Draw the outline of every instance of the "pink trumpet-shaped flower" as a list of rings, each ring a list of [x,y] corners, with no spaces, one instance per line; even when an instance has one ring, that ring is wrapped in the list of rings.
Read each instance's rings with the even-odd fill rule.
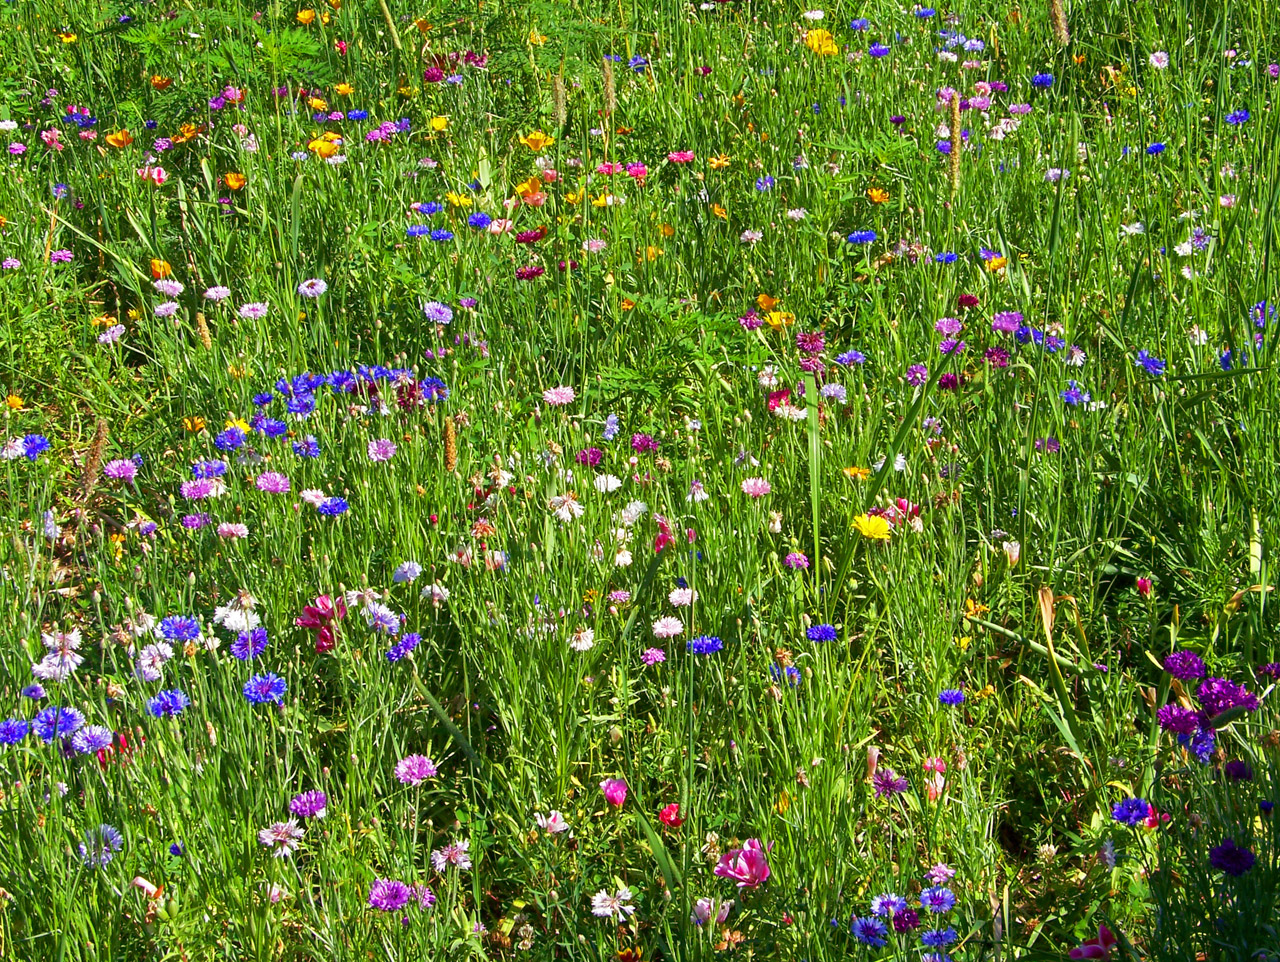
[[[733,849],[722,855],[714,871],[715,875],[736,880],[739,888],[755,888],[768,879],[771,873],[766,857],[766,852],[772,848],[772,842],[766,850],[758,839],[747,839],[742,849]]]

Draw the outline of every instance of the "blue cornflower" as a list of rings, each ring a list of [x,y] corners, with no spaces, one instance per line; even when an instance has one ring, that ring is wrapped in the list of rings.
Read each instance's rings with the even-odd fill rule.
[[[353,109],[355,110],[348,111],[346,116],[348,120],[363,120],[368,118],[368,111],[363,109]]]
[[[1192,753],[1203,766],[1209,764],[1216,747],[1216,734],[1212,728],[1202,728],[1193,736],[1179,735],[1178,740],[1181,745],[1188,747]]]
[[[101,867],[107,865],[113,858],[115,853],[123,849],[124,839],[118,829],[103,823],[96,829],[90,829],[85,834],[84,841],[79,844],[80,856],[85,865],[92,867]]]
[[[310,414],[315,410],[316,402],[314,395],[306,394],[289,398],[286,404],[287,411],[295,415],[306,416]]]
[[[430,232],[430,239],[434,242],[446,242],[451,241],[454,237],[454,233],[445,229],[435,229]]]
[[[245,432],[237,426],[232,426],[217,434],[214,439],[215,446],[221,451],[232,451],[237,449],[245,443],[246,437]]]
[[[259,407],[263,407],[270,404],[274,399],[274,394],[268,391],[256,394],[253,396],[252,400],[255,405]]]
[[[917,18],[924,19],[930,18],[934,16],[936,12],[934,8],[928,7],[924,7],[922,8],[917,8],[914,12],[914,14]]]
[[[148,711],[157,718],[171,717],[179,714],[190,705],[190,699],[185,693],[178,689],[159,691],[148,703]]]
[[[1249,315],[1253,320],[1256,327],[1260,329],[1264,328],[1269,320],[1274,318],[1276,314],[1276,309],[1273,305],[1269,305],[1268,301],[1264,299],[1256,303],[1250,308]]]
[[[186,853],[184,847],[181,843],[175,842],[170,845],[168,850],[171,855],[175,857],[180,857]]]
[[[320,453],[320,448],[314,436],[307,435],[301,442],[292,442],[292,449],[296,455],[300,457],[313,458],[319,457]]]
[[[938,697],[939,702],[944,705],[950,707],[955,707],[964,703],[965,699],[964,692],[960,689],[948,689],[942,691]]]
[[[808,628],[806,632],[806,636],[810,641],[819,642],[828,642],[837,640],[838,634],[834,626],[829,624],[815,624]]]
[[[719,637],[715,636],[702,635],[689,641],[687,645],[687,652],[698,655],[709,655],[721,651],[723,647],[723,642]]]
[[[1065,403],[1072,406],[1089,403],[1091,399],[1089,393],[1081,389],[1075,380],[1069,380],[1067,389],[1060,393],[1060,396]]]
[[[74,735],[71,740],[71,749],[80,754],[93,754],[112,747],[114,740],[114,733],[110,728],[100,725],[90,725],[83,728]]]
[[[1164,374],[1167,364],[1163,361],[1158,359],[1151,355],[1145,350],[1140,350],[1136,360],[1136,365],[1142,367],[1151,377],[1158,377]]]
[[[956,896],[952,891],[944,886],[936,885],[921,891],[920,896],[921,906],[931,912],[938,914],[949,912],[954,906],[956,902]]]
[[[400,583],[411,582],[421,575],[423,569],[419,563],[412,561],[405,561],[398,566],[393,573],[392,579],[394,583]]]
[[[755,189],[760,192],[764,192],[769,190],[774,186],[775,182],[774,178],[770,175],[766,175],[755,180]]]
[[[317,508],[318,513],[331,517],[335,517],[345,512],[349,509],[349,505],[346,500],[340,497],[330,497],[321,502]]]
[[[414,224],[406,228],[406,235],[410,238],[417,238],[428,235],[432,229],[427,225],[418,225]]]
[[[980,39],[972,38],[964,41],[963,45],[963,49],[968,52],[982,52],[985,48],[985,43]]]
[[[957,934],[953,926],[940,930],[929,930],[921,933],[920,938],[922,945],[933,948],[943,948],[956,940]]]
[[[441,402],[448,399],[450,392],[444,381],[436,377],[426,377],[419,382],[419,387],[423,394],[424,399],[429,403]]]
[[[335,394],[354,393],[358,388],[358,381],[355,375],[349,370],[336,370],[327,375],[326,382]]]
[[[649,62],[643,56],[635,55],[628,61],[628,65],[637,73],[644,73]]]
[[[860,942],[875,948],[887,946],[887,928],[882,920],[873,916],[861,918],[854,918],[851,922],[851,933]]]
[[[847,242],[851,244],[867,244],[875,241],[877,236],[875,230],[864,230],[862,231],[856,231],[848,235]]]
[[[616,63],[621,63],[623,59],[621,55],[613,54],[604,54],[602,59]]]
[[[1228,349],[1223,352],[1219,357],[1219,365],[1224,372],[1231,370],[1232,364],[1233,352]]]
[[[226,462],[219,460],[214,460],[210,461],[202,461],[192,464],[191,469],[193,478],[198,480],[219,477],[223,476],[226,472],[227,466]]]
[[[620,429],[619,419],[616,414],[612,413],[606,417],[605,424],[602,434],[603,441],[612,441]]]
[[[85,720],[83,714],[74,708],[54,706],[48,706],[36,715],[31,725],[32,731],[46,744],[52,743],[56,738],[70,736],[83,727]]]
[[[420,204],[419,209],[420,212],[429,216],[437,214],[443,211],[444,207],[441,203],[432,201]]]
[[[856,31],[864,31],[868,29],[870,24],[868,18],[858,18],[851,21],[849,25],[850,29]]]
[[[240,632],[230,646],[230,651],[234,658],[244,661],[252,660],[260,656],[267,646],[268,642],[268,635],[266,629],[260,626],[247,631]]]
[[[1031,82],[1034,87],[1041,89],[1047,89],[1051,87],[1054,81],[1053,75],[1048,73],[1039,73],[1034,75]]]
[[[244,698],[252,704],[263,704],[268,703],[281,704],[287,689],[287,684],[284,679],[273,673],[254,675],[245,685],[243,689]]]
[[[1149,813],[1149,806],[1146,800],[1139,798],[1128,798],[1114,804],[1112,810],[1112,817],[1115,821],[1130,827],[1136,827],[1145,821]]]
[[[42,685],[38,683],[33,683],[23,688],[20,693],[24,697],[33,700],[39,700],[45,697],[46,692]]]
[[[950,264],[956,262],[958,259],[958,254],[951,252],[942,252],[934,256],[934,261],[940,264]]]
[[[276,419],[265,418],[257,425],[257,430],[268,438],[277,439],[288,433],[288,425],[284,422]]]
[[[837,355],[835,358],[836,363],[846,366],[860,365],[865,363],[867,357],[863,353],[857,350],[851,350]]]
[[[467,222],[469,226],[475,229],[480,230],[487,228],[492,222],[491,216],[483,212],[475,212],[468,216]]]
[[[11,745],[16,744],[25,738],[29,730],[29,723],[23,719],[9,718],[0,721],[0,745]]]
[[[1225,120],[1228,124],[1235,125],[1239,125],[1244,123],[1249,120],[1250,114],[1247,109],[1241,108],[1226,115]]]
[[[69,186],[64,183],[55,183],[52,188],[52,194],[54,198],[59,199],[66,197],[70,190]]]
[[[393,663],[402,659],[417,647],[421,640],[421,636],[416,633],[407,633],[390,649],[386,653],[387,660]]]
[[[1161,142],[1151,143],[1146,149],[1147,155],[1155,156],[1161,154],[1166,149],[1166,145]]]
[[[875,916],[885,917],[905,911],[908,906],[906,899],[896,894],[890,893],[884,893],[874,897],[871,902],[871,910]]]
[[[170,615],[162,619],[159,625],[159,632],[167,641],[182,643],[197,640],[201,634],[200,623],[195,617],[183,615]]]
[[[792,687],[798,687],[801,677],[799,669],[792,665],[785,668],[775,663],[770,665],[770,673],[772,677],[776,682],[780,682],[784,681]]]
[[[45,436],[37,434],[31,434],[23,437],[22,442],[23,455],[31,462],[35,462],[40,454],[50,449],[51,445],[49,441]]]
[[[881,58],[889,54],[889,47],[876,41],[876,43],[871,44],[868,50],[869,55],[875,58]]]

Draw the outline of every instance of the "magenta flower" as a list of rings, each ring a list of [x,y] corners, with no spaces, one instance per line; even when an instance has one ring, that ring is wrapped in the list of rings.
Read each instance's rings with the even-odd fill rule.
[[[376,439],[368,442],[367,449],[369,460],[376,462],[382,462],[390,460],[395,454],[397,450],[396,444],[388,439]]]
[[[616,808],[623,805],[627,796],[628,785],[624,779],[605,779],[599,784],[608,803]]]
[[[758,839],[747,839],[742,849],[733,849],[723,854],[714,870],[714,875],[735,880],[739,888],[755,888],[767,880],[771,873],[766,857],[766,851],[772,850],[772,842],[766,850]]]
[[[414,754],[406,757],[399,761],[395,768],[395,774],[399,781],[405,784],[416,786],[429,779],[437,777],[438,769],[436,765],[429,757],[418,754]]]

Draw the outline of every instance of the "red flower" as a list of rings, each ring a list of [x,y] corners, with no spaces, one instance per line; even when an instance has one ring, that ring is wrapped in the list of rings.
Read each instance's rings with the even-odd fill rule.
[[[660,821],[665,825],[671,828],[677,828],[682,825],[684,820],[679,813],[679,805],[676,803],[671,803],[662,809],[659,815]]]

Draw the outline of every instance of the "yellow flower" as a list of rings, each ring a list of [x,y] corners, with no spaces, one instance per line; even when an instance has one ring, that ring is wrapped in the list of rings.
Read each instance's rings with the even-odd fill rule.
[[[988,684],[985,687],[973,693],[976,699],[983,700],[994,695],[995,693],[994,685]]]
[[[727,219],[727,212],[725,208],[718,204],[713,204],[711,209],[714,216],[721,219]]]
[[[567,203],[576,205],[584,199],[585,195],[585,186],[574,192],[569,192],[564,195],[564,198]]]
[[[90,322],[93,327],[108,327],[116,323],[116,317],[106,314],[92,318]]]
[[[852,480],[859,481],[864,481],[868,479],[871,473],[869,469],[855,466],[850,466],[842,469],[843,473]]]
[[[814,29],[808,31],[805,36],[804,41],[807,47],[816,54],[823,56],[830,56],[838,53],[838,47],[831,32],[821,29]]]
[[[771,311],[780,302],[775,298],[763,292],[756,297],[756,303],[760,310],[767,311]]]
[[[150,79],[150,83],[153,88],[158,91],[162,91],[168,88],[172,83],[172,78],[165,77],[160,75],[153,75]]]
[[[236,378],[243,378],[247,372],[247,368],[244,366],[239,366],[233,363],[227,365],[228,374]],[[239,422],[238,423],[243,424],[243,422]]]
[[[108,144],[115,148],[121,149],[128,146],[132,143],[134,138],[127,129],[121,129],[111,134],[107,135],[105,139]]]
[[[19,410],[23,407],[24,403],[23,399],[19,395],[13,394],[9,394],[6,398],[6,404],[9,409],[15,411]]]
[[[307,149],[324,159],[330,158],[336,155],[339,149],[339,145],[323,137],[318,137],[307,143]]]
[[[855,518],[853,524],[854,529],[868,539],[886,541],[890,538],[890,528],[889,523],[884,517],[862,514]]]
[[[708,159],[708,163],[711,168],[718,170],[727,168],[731,162],[730,158],[723,153]]]
[[[866,194],[873,204],[881,204],[889,201],[889,195],[887,191],[882,188],[876,187],[867,188]]]
[[[228,189],[233,191],[237,191],[243,188],[246,183],[246,177],[242,173],[234,172],[228,172],[225,176],[225,182]]]
[[[204,430],[206,422],[204,418],[200,416],[195,416],[191,417],[184,417],[182,421],[184,428],[189,432],[195,433]]]
[[[959,637],[953,637],[953,643],[957,645],[962,651],[967,651],[970,645],[972,640],[971,636],[961,636]]]
[[[449,127],[449,118],[444,115],[436,115],[431,118],[429,122],[430,128],[436,132],[443,132]]]
[[[624,297],[621,302],[620,306],[623,311],[631,311],[635,306],[634,300]]]
[[[247,433],[251,430],[248,422],[241,418],[236,418],[228,418],[224,424],[224,428],[228,429],[234,427],[238,428],[243,432]]]
[[[309,25],[316,19],[316,11],[311,9],[297,11],[296,18],[300,24]]]
[[[446,201],[453,207],[468,207],[472,205],[472,199],[468,196],[449,191],[445,196]]]
[[[157,280],[170,277],[171,272],[171,266],[167,261],[160,259],[152,259],[150,263],[150,267],[153,279]]]
[[[424,35],[432,29],[432,25],[424,18],[421,17],[414,20],[414,26]]]
[[[669,238],[674,237],[675,229],[670,223],[664,223],[660,225],[660,231],[663,237]]]
[[[545,35],[541,35],[536,28],[532,28],[528,35],[528,41],[531,45],[540,46],[546,43],[548,39]]]
[[[334,89],[336,94],[343,96],[348,96],[354,93],[354,87],[350,83],[343,82],[336,84]]]
[[[790,312],[780,311],[771,311],[766,314],[765,319],[773,331],[781,331],[784,327],[793,325],[796,319],[794,314]]]
[[[662,249],[652,245],[648,245],[645,250],[644,256],[647,260],[652,262],[663,253]]]
[[[310,97],[307,102],[309,107],[313,110],[318,111],[324,111],[328,109],[327,101],[322,98],[316,97]]]
[[[74,43],[77,39],[77,34],[73,32],[59,32],[57,35],[60,40],[65,44]]]
[[[1007,262],[1007,258],[1003,256],[998,256],[992,258],[986,262],[986,268],[988,272],[995,272],[1006,266]]]
[[[789,809],[791,804],[791,799],[789,793],[784,789],[779,793],[775,807],[776,812],[780,815],[785,815]]]
[[[189,123],[181,125],[180,132],[171,138],[172,142],[176,144],[184,143],[190,140],[198,134],[203,128]]]
[[[535,130],[528,134],[519,137],[519,142],[534,152],[538,153],[555,143],[554,137],[544,133],[540,130]]]
[[[972,618],[989,612],[989,607],[983,604],[975,602],[972,598],[966,598],[965,605],[965,613],[966,617]]]

